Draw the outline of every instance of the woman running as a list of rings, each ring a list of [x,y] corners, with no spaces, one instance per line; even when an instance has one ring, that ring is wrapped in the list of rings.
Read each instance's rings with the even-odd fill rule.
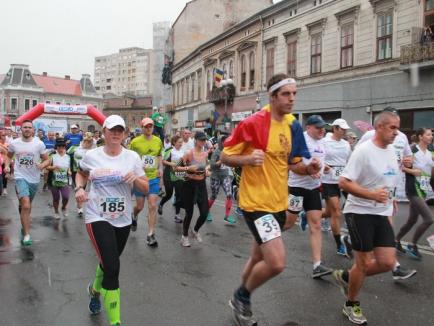
[[[121,325],[120,310],[120,300],[119,277],[120,262],[119,258],[126,244],[129,235],[131,224],[132,204],[131,193],[133,186],[145,193],[150,189],[144,173],[141,160],[136,153],[122,147],[125,124],[123,118],[117,115],[108,116],[103,125],[103,133],[105,137],[105,145],[88,151],[80,163],[80,168],[76,178],[77,185],[75,189],[77,201],[83,203],[87,201],[85,219],[87,231],[98,256],[99,260],[94,281],[87,286],[90,298],[89,309],[92,315],[97,314],[101,312],[100,294],[102,297],[110,325]],[[90,185],[90,193],[85,192],[84,187],[89,179]]]
[[[420,214],[422,217],[423,221],[416,229],[413,235],[412,242],[407,245],[407,251],[413,258],[421,259],[422,257],[418,250],[417,244],[420,238],[430,226],[433,222],[433,214],[426,202],[426,197],[428,192],[432,191],[432,180],[434,165],[432,153],[428,150],[428,146],[432,143],[433,139],[432,129],[428,128],[420,128],[416,134],[418,143],[411,146],[413,154],[413,167],[410,169],[404,167],[403,170],[406,174],[406,193],[410,203],[409,216],[407,222],[400,229],[396,237],[396,249],[402,252],[406,252],[402,247],[400,241],[410,230],[416,223]]]
[[[186,213],[183,223],[183,233],[181,239],[181,245],[185,247],[191,246],[188,236],[194,208],[194,204],[197,203],[200,214],[198,219],[191,233],[191,237],[200,243],[202,239],[199,233],[199,230],[205,222],[209,211],[208,206],[208,198],[206,184],[205,180],[206,176],[206,169],[208,152],[203,150],[207,138],[205,132],[197,131],[194,136],[195,142],[194,148],[186,152],[183,157],[182,163],[187,166],[178,168],[176,169],[186,171],[186,180],[184,183],[182,192],[183,194],[183,203]]]
[[[66,141],[62,138],[57,138],[55,144],[55,153],[50,156],[50,165],[46,168],[49,172],[48,179],[49,188],[52,194],[54,213],[55,211],[54,218],[58,221],[60,218],[59,210],[60,196],[62,199],[62,206],[61,210],[64,217],[68,217],[67,206],[69,201],[70,193],[69,177],[71,176],[71,160],[70,156],[66,154]]]

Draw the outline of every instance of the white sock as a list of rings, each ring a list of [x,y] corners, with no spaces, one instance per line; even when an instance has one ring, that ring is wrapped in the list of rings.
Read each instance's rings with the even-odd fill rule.
[[[317,261],[319,262],[314,262],[313,267],[313,269],[315,269],[319,266],[321,265],[321,261]]]
[[[395,271],[400,267],[400,263],[397,261],[396,260],[395,265],[393,271]]]

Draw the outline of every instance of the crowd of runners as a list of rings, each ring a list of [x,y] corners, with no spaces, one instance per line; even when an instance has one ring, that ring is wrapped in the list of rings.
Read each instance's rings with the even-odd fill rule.
[[[169,137],[163,133],[167,119],[161,111],[143,119],[139,130],[129,135],[124,119],[117,115],[107,116],[100,133],[80,133],[77,125],[71,126],[71,132],[61,136],[49,131],[47,135],[34,130],[32,121],[26,119],[21,126],[21,134],[14,138],[7,130],[0,130],[1,192],[7,194],[7,180],[13,175],[19,206],[22,246],[33,245],[30,233],[32,203],[42,178],[43,189],[51,192],[54,219],[68,218],[72,191],[77,208],[76,215],[83,218],[98,259],[95,276],[88,286],[90,314],[100,314],[103,306],[111,325],[121,325],[120,308],[119,259],[131,231],[136,232],[143,216],[147,216],[146,243],[151,248],[158,247],[158,216],[163,214],[168,202],[174,205],[173,223],[182,223],[182,231],[179,235],[180,245],[186,248],[202,242],[201,228],[213,219],[210,211],[222,187],[224,194],[224,223],[235,227],[242,218],[252,234],[251,254],[241,273],[241,282],[229,300],[235,325],[257,325],[251,306],[251,295],[259,287],[282,272],[286,265],[285,245],[281,235],[297,221],[302,231],[307,231],[311,250],[313,280],[330,275],[340,287],[346,299],[342,311],[354,324],[366,324],[367,320],[361,309],[359,297],[365,277],[387,272],[396,280],[404,280],[416,275],[416,270],[399,265],[396,253],[403,253],[422,260],[418,245],[433,221],[433,213],[426,201],[428,193],[432,192],[434,163],[432,130],[428,126],[417,131],[412,145],[400,130],[399,113],[392,108],[386,108],[374,117],[374,130],[365,133],[359,141],[344,118],[327,124],[320,115],[312,115],[305,121],[305,130],[291,113],[295,102],[297,89],[295,80],[283,74],[272,76],[268,83],[269,104],[240,123],[231,134],[219,134],[212,138],[203,131],[192,132],[186,129]],[[337,256],[354,260],[350,270],[335,270],[325,264],[322,257],[324,221],[329,221]],[[408,220],[395,235],[392,227],[397,210],[396,194],[400,186],[405,192],[410,206]],[[400,240],[416,225],[410,244],[404,246]],[[416,226],[420,215],[423,221]],[[147,212],[142,214],[146,202]],[[199,213],[194,214],[195,205]]]

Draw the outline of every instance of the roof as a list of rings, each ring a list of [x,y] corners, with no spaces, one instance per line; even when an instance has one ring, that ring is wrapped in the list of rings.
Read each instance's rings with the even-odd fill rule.
[[[81,96],[82,94],[80,86],[80,81],[76,80],[60,78],[60,77],[45,76],[41,75],[33,74],[34,79],[39,86],[43,88],[46,93],[62,94],[66,95]]]

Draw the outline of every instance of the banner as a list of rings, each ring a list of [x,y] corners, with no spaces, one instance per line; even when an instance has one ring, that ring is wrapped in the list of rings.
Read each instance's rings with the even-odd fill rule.
[[[37,119],[33,121],[35,131],[37,132],[40,129],[44,131],[44,134],[47,134],[48,130],[56,133],[63,134],[67,133],[68,130],[67,125],[67,120],[63,119],[50,119],[40,118],[42,119]]]
[[[75,105],[49,104],[45,104],[44,111],[44,113],[65,114],[87,114],[87,106],[85,105]]]
[[[215,81],[218,86],[221,80],[222,80],[224,75],[224,71],[218,68],[215,68],[213,72],[214,72],[214,81]]]

